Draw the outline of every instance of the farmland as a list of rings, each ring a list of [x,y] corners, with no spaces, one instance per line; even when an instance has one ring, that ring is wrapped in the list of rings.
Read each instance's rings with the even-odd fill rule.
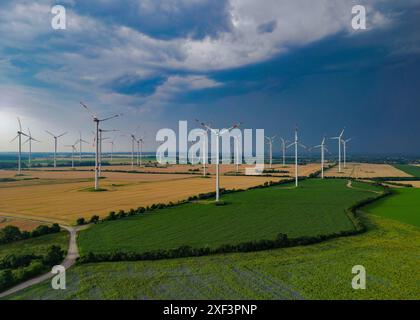
[[[410,174],[400,170],[391,165],[385,164],[356,163],[347,163],[346,168],[343,167],[341,173],[338,172],[338,166],[332,168],[326,171],[325,174],[326,177],[340,177],[363,178],[391,177],[411,177]]]
[[[375,216],[370,216],[367,220],[369,231],[361,235],[336,239],[315,245],[249,253],[217,255],[208,257],[136,262],[102,263],[79,265],[69,270],[67,274],[67,290],[52,290],[49,281],[32,287],[10,297],[10,299],[417,299],[420,288],[419,258],[420,244],[420,229],[412,226]],[[367,290],[353,290],[351,286],[351,267],[361,264],[367,269]]]
[[[0,216],[0,229],[10,225],[18,227],[20,230],[27,231],[31,231],[41,224],[40,222],[25,219],[13,218],[8,217]]]
[[[395,190],[395,195],[389,198],[383,199],[371,204],[364,209],[366,211],[372,214],[381,216],[387,218],[394,219],[409,224],[420,227],[420,189],[414,188],[399,188]]]
[[[393,166],[399,170],[403,171],[410,175],[415,177],[420,178],[420,166],[410,165],[395,165]]]
[[[92,172],[84,171],[25,171],[25,178],[35,178],[31,180],[20,180],[24,177],[14,177],[19,181],[4,182],[0,183],[0,215],[9,216],[69,224],[75,223],[76,219],[82,217],[88,218],[95,214],[105,216],[112,210],[117,211],[121,209],[127,210],[156,203],[174,202],[185,199],[192,195],[205,192],[214,191],[215,177],[205,179],[197,175],[167,174],[137,174],[114,172],[104,172],[101,186],[107,189],[107,192],[88,192],[93,185]],[[246,188],[264,183],[270,180],[277,181],[282,178],[267,177],[225,176],[221,178],[221,187],[229,189],[238,188]],[[9,171],[0,171],[0,177],[8,178],[15,173]],[[23,200],[21,194],[26,194]]]
[[[191,203],[121,220],[101,223],[81,232],[79,236],[79,244],[82,255],[88,252],[103,253],[121,251],[142,253],[162,249],[172,249],[187,245],[197,248],[204,247],[214,248],[226,244],[232,245],[248,241],[261,240],[274,240],[279,233],[286,234],[290,237],[325,235],[343,231],[354,230],[354,226],[344,211],[359,200],[372,197],[372,192],[363,188],[362,182],[357,189],[346,188],[347,180],[326,180],[314,179],[302,181],[300,189],[291,188],[287,185],[247,191],[224,195],[223,199],[227,204],[223,206],[216,206],[210,201]],[[377,192],[382,189],[369,186]]]
[[[29,239],[19,241],[6,244],[0,245],[0,260],[7,255],[16,254],[16,255],[35,254],[44,254],[48,247],[55,245],[60,246],[63,250],[67,250],[69,238],[68,232],[62,230],[62,232],[51,234]]]

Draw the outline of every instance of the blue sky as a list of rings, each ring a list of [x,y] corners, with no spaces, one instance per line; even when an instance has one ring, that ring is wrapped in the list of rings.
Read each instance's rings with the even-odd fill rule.
[[[354,1],[350,0],[267,0],[263,2],[254,0],[146,0],[118,1],[100,0],[82,1],[64,0],[59,2],[46,0],[6,1],[0,3],[0,151],[14,150],[16,146],[8,144],[17,128],[16,116],[20,116],[25,128],[29,126],[34,136],[44,142],[34,148],[38,151],[48,151],[52,147],[45,129],[55,132],[70,131],[61,144],[72,144],[81,129],[86,138],[91,138],[92,123],[78,102],[83,101],[100,114],[124,113],[124,117],[109,123],[105,127],[120,129],[124,133],[135,131],[140,135],[146,135],[147,149],[153,149],[156,130],[166,127],[177,129],[178,120],[189,120],[192,130],[196,118],[224,127],[241,120],[246,128],[264,128],[267,134],[291,138],[295,124],[299,125],[302,141],[309,145],[318,144],[324,135],[336,135],[344,125],[347,136],[355,139],[349,151],[356,153],[420,153],[420,82],[420,18],[420,0],[393,1],[377,0]],[[367,30],[354,31],[351,27],[351,9],[356,3],[367,7]],[[52,15],[50,11],[54,4],[64,5],[67,11],[67,30],[53,30],[50,25]],[[118,137],[118,150],[128,149],[128,138]]]

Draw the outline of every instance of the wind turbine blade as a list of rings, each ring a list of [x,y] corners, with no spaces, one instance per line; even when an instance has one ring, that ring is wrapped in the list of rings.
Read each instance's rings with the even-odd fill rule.
[[[285,148],[288,148],[295,145],[297,143],[294,142],[292,143]]]
[[[101,122],[109,120],[115,118],[119,117],[123,114],[120,115],[120,114],[112,116],[102,119],[98,120],[101,121]]]
[[[309,149],[303,144],[299,143],[299,147],[300,146],[305,149]]]
[[[80,102],[80,105],[88,111],[90,115],[94,118],[96,117],[94,113],[88,108],[90,107],[88,107],[82,102]]]
[[[338,140],[341,138],[339,137],[332,137],[329,139],[334,140]]]
[[[22,131],[22,127],[20,118],[18,116],[17,118],[18,122],[20,131]]]
[[[22,135],[27,137],[30,138],[30,136],[22,132],[21,133]]]
[[[44,131],[50,135],[55,138],[55,135],[49,131],[47,130]]]
[[[28,138],[22,145],[24,145],[30,141],[32,139]]]
[[[59,138],[67,134],[69,132],[65,132],[60,135],[56,137]]]
[[[16,137],[11,140],[10,143],[14,142],[19,136],[20,135],[16,135]]]

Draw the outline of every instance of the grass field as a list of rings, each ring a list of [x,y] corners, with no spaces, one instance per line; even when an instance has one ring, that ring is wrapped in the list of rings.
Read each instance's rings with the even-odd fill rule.
[[[8,244],[0,245],[0,259],[4,258],[6,255],[13,254],[19,255],[32,254],[30,253],[36,254],[43,255],[51,245],[56,245],[60,246],[63,250],[67,250],[69,238],[68,231],[63,231],[58,233],[46,235],[35,238],[19,241]]]
[[[185,245],[214,248],[226,244],[234,244],[254,240],[274,240],[280,232],[292,237],[323,235],[342,231],[353,230],[354,226],[344,211],[359,200],[374,196],[371,191],[346,188],[347,180],[330,180],[310,179],[302,182],[298,189],[288,186],[278,186],[225,195],[222,199],[228,203],[224,206],[216,206],[211,202],[192,203],[120,220],[98,224],[80,233],[78,240],[82,255],[88,252],[100,253],[111,252],[115,250],[141,253],[161,249],[173,249]],[[377,191],[381,189],[368,186],[368,188]],[[360,188],[367,185],[360,183]]]
[[[396,188],[394,196],[382,199],[366,207],[364,210],[372,214],[382,216],[388,218],[393,219],[419,227],[420,227],[420,189],[416,188]]]
[[[127,210],[141,206],[146,206],[156,203],[166,203],[185,199],[192,195],[207,192],[214,191],[215,177],[205,179],[199,176],[176,174],[137,174],[110,172],[102,173],[106,179],[101,180],[101,186],[109,190],[105,192],[87,192],[86,189],[93,187],[92,172],[42,172],[27,172],[27,177],[39,177],[35,180],[0,183],[0,215],[71,224],[75,223],[76,219],[82,217],[89,218],[93,215],[106,216],[110,211]],[[246,188],[264,183],[270,180],[277,181],[282,178],[264,177],[240,177],[222,176],[221,181],[221,187],[229,189],[238,188]],[[0,171],[0,178],[12,174],[8,171]],[[25,199],[22,198],[21,194],[25,194]]]
[[[363,178],[391,177],[410,177],[410,174],[398,169],[391,165],[385,164],[354,163],[347,163],[346,167],[342,169],[341,173],[338,172],[338,166],[328,169],[325,173],[325,177],[340,177]]]
[[[420,263],[420,229],[380,217],[371,216],[368,233],[356,236],[335,239],[320,244],[252,253],[227,254],[197,258],[136,262],[102,263],[75,266],[67,272],[67,290],[52,290],[48,281],[9,297],[13,299],[419,299],[420,285],[420,272],[418,267]],[[352,274],[352,266],[362,264],[367,270],[367,290],[353,290],[351,286]]]
[[[410,165],[405,165],[399,164],[401,165],[395,165],[393,166],[399,170],[403,171],[410,175],[415,177],[420,178],[420,166]]]

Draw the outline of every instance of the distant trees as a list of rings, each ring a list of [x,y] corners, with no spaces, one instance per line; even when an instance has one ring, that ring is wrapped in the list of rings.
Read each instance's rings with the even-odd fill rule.
[[[21,231],[18,227],[14,226],[7,226],[1,229],[0,230],[0,245],[16,241],[37,237],[44,235],[60,232],[61,229],[59,225],[55,223],[51,226],[41,225],[36,228],[31,232],[25,231]]]

